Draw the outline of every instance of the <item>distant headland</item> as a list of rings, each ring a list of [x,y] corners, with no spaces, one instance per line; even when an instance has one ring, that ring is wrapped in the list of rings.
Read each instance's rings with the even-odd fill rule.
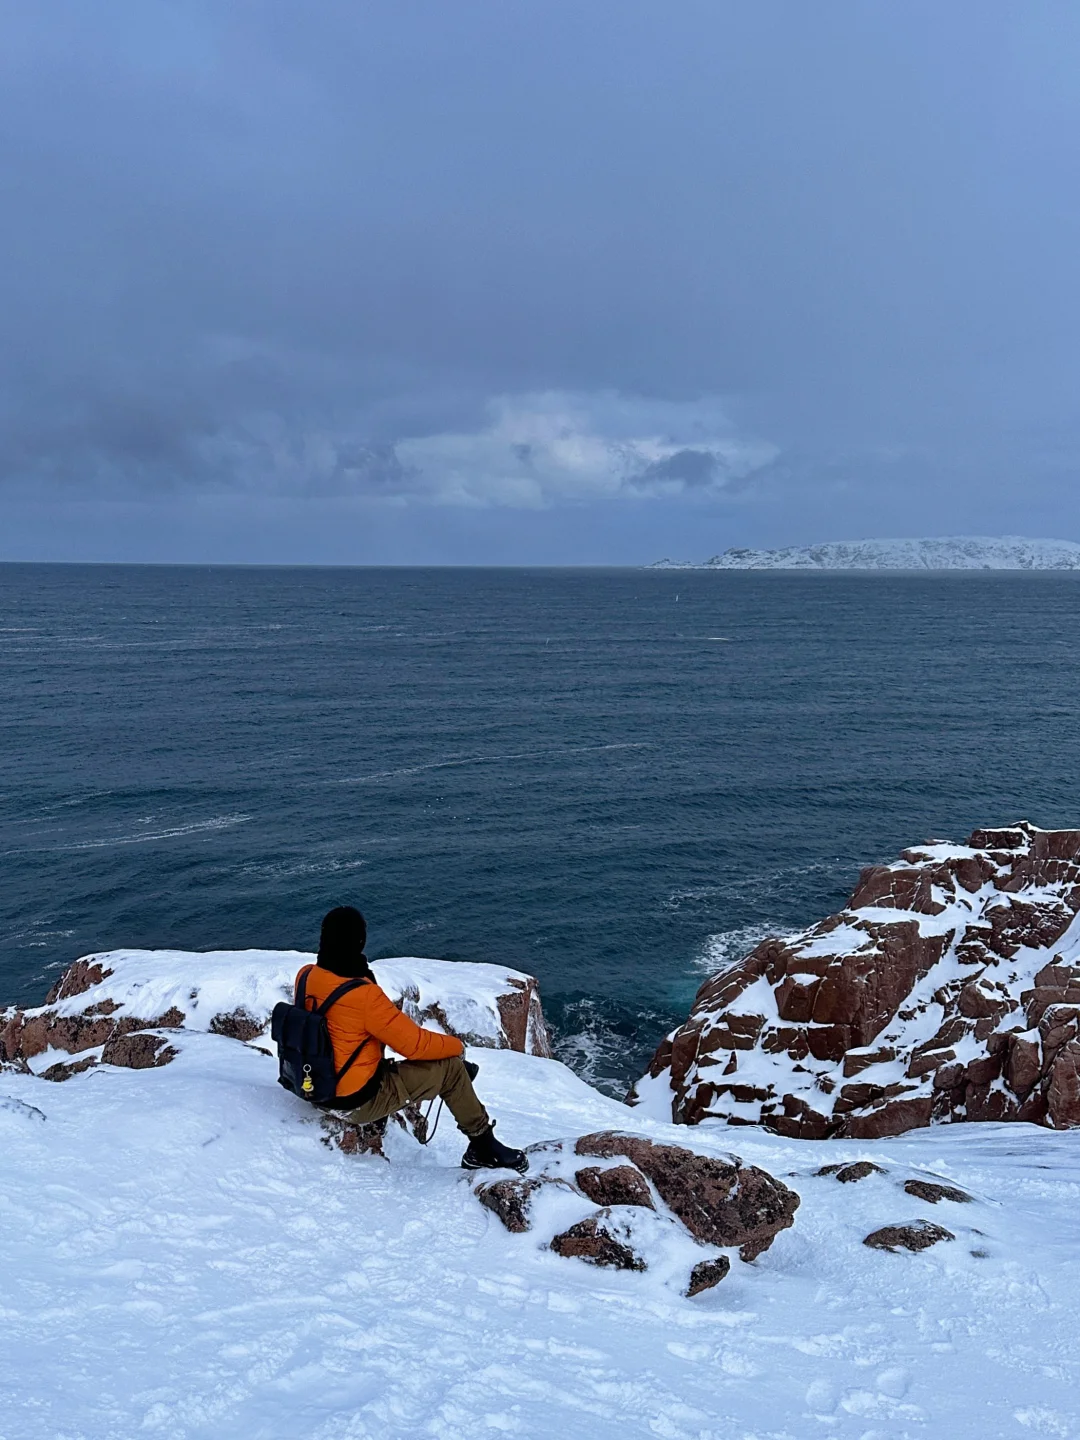
[[[962,537],[836,541],[777,549],[732,548],[703,562],[660,560],[648,568],[669,569],[779,570],[934,570],[1008,570],[1015,571],[1080,570],[1080,544],[1072,541],[1011,537]]]

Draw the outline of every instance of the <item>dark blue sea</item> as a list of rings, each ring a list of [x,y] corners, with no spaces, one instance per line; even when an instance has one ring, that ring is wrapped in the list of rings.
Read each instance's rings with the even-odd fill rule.
[[[972,826],[1027,818],[1043,826],[1080,826],[1080,575],[820,575],[604,570],[181,568],[1,565],[0,586],[0,1001],[38,1002],[58,968],[84,952],[124,946],[312,948],[326,907],[355,902],[369,915],[371,955],[415,954],[506,963],[537,975],[563,1058],[615,1090],[640,1070],[663,1030],[681,1019],[701,978],[767,933],[801,927],[841,904],[861,867],[929,837],[962,837]]]

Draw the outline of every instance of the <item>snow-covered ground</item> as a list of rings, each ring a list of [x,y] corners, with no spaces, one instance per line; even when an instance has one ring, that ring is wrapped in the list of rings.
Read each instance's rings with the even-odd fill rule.
[[[826,542],[816,545],[770,550],[732,548],[704,562],[658,561],[653,568],[728,569],[873,569],[1080,570],[1080,544],[1071,541],[1009,537],[944,537],[919,539],[888,539]]]
[[[1013,1125],[947,1125],[869,1144],[786,1142],[747,1128],[664,1126],[597,1093],[555,1061],[505,1050],[478,1049],[479,1088],[509,1142],[521,1144],[613,1126],[760,1164],[803,1195],[795,1221],[753,1265],[737,1261],[719,1287],[687,1301],[653,1274],[604,1271],[543,1251],[532,1234],[512,1235],[474,1197],[457,1163],[463,1143],[446,1115],[429,1150],[392,1130],[389,1160],[346,1155],[321,1143],[319,1120],[275,1084],[276,1062],[254,1043],[187,1029],[174,1034],[179,1057],[159,1070],[96,1067],[59,1084],[11,1071],[0,1073],[0,1430],[2,1440],[132,1440],[132,1436],[318,1440],[408,1436],[666,1437],[670,1440],[768,1440],[1080,1436],[1080,1134]],[[958,1237],[917,1255],[871,1251],[860,1242],[876,1227],[924,1215]],[[970,1190],[976,1203],[926,1205],[903,1192],[903,1180],[926,1173]],[[814,1173],[825,1162],[871,1158],[889,1171],[849,1185]]]

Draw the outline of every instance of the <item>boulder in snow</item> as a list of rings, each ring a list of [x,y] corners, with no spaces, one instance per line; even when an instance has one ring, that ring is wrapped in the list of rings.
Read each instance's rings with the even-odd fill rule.
[[[815,1173],[819,1176],[832,1175],[841,1183],[854,1183],[866,1178],[873,1174],[883,1174],[887,1173],[883,1168],[872,1162],[864,1160],[845,1164],[830,1164],[822,1167]]]
[[[791,1225],[800,1197],[758,1167],[744,1165],[737,1157],[704,1156],[683,1147],[657,1144],[639,1136],[607,1131],[529,1147],[532,1169],[528,1176],[472,1181],[477,1198],[513,1233],[537,1232],[553,1253],[626,1269],[652,1269],[654,1261],[680,1277],[680,1293],[695,1294],[718,1282],[730,1267],[730,1258],[720,1255],[700,1260],[701,1247],[736,1247],[747,1262],[765,1251],[780,1231]],[[582,1156],[601,1162],[582,1166]]]
[[[163,1036],[147,1031],[138,1031],[132,1033],[116,1034],[107,1041],[102,1049],[101,1063],[136,1069],[160,1067],[170,1062],[177,1052]]]
[[[686,1293],[687,1298],[691,1298],[695,1295],[713,1287],[726,1277],[730,1270],[730,1261],[726,1255],[722,1255],[700,1262],[693,1267]]]
[[[903,1225],[885,1226],[866,1236],[863,1243],[870,1248],[884,1249],[894,1252],[901,1249],[916,1252],[926,1249],[939,1242],[955,1240],[955,1235],[943,1227],[923,1219]]]
[[[973,1197],[959,1188],[918,1179],[911,1179],[906,1181],[903,1188],[907,1194],[935,1205],[943,1200],[955,1203],[972,1203]]]
[[[798,1195],[759,1167],[745,1166],[735,1155],[724,1159],[702,1155],[683,1147],[658,1144],[638,1136],[611,1132],[602,1132],[581,1137],[575,1143],[576,1154],[603,1157],[626,1156],[653,1185],[666,1206],[699,1242],[721,1246],[737,1246],[744,1261],[752,1260],[769,1247],[778,1232],[790,1226],[799,1203]]]

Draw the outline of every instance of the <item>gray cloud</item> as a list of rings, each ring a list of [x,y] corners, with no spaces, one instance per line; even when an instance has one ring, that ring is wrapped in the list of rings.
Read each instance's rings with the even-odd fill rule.
[[[1025,510],[1059,533],[1080,532],[1077,497],[1080,300],[1073,278],[1080,226],[1076,179],[1080,100],[1072,72],[1080,15],[1066,0],[1022,8],[996,0],[823,7],[785,0],[766,5],[570,3],[508,5],[492,0],[358,8],[348,0],[220,6],[205,0],[59,0],[45,8],[0,0],[0,167],[6,194],[0,253],[0,503],[195,496],[343,498],[375,506],[503,511],[508,538],[524,513],[620,503],[636,536],[597,521],[597,558],[617,558],[651,539],[659,520],[697,534],[703,507],[750,544],[873,530],[1024,529]]]

